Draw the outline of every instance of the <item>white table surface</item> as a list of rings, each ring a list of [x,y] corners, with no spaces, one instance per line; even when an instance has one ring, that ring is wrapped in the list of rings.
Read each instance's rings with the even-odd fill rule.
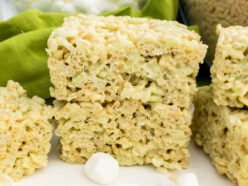
[[[81,165],[75,165],[69,164],[60,160],[57,153],[56,148],[57,139],[53,138],[52,142],[53,148],[49,155],[48,166],[42,169],[36,171],[33,175],[25,177],[21,182],[17,183],[17,186],[98,186],[92,182],[85,176],[83,166]],[[192,143],[190,147],[191,155],[189,168],[186,170],[177,173],[179,174],[185,172],[193,172],[197,174],[199,180],[200,186],[235,186],[224,176],[220,176],[214,168],[210,160],[206,154],[199,148],[193,143]],[[155,169],[151,166],[141,166],[139,167],[136,166],[132,167],[121,167],[118,182],[121,182],[133,184],[138,184],[141,186],[167,186],[164,181],[167,180],[166,175],[161,174],[155,171]]]

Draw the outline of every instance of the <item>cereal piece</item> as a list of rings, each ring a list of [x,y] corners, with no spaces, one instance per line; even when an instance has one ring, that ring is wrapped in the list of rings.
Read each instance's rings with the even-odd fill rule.
[[[118,161],[120,165],[135,165],[152,164],[156,167],[171,170],[186,168],[188,164],[188,159],[189,155],[188,148],[191,132],[189,127],[191,120],[191,112],[177,107],[160,103],[143,104],[142,102],[135,100],[126,100],[121,102],[105,103],[91,102],[69,103],[59,101],[55,101],[54,109],[56,124],[56,135],[61,137],[59,147],[61,154],[61,158],[66,161],[72,163],[85,163],[90,156],[97,152],[105,152],[110,154]]]
[[[159,168],[158,167],[156,171],[161,174],[165,174],[164,175],[168,173],[168,170],[162,167]]]
[[[226,28],[222,28],[221,26],[218,26],[219,39],[217,44],[215,60],[214,60],[212,68],[211,67],[212,79],[213,97],[214,101],[217,105],[235,107],[240,107],[248,106],[248,27],[234,26]]]
[[[169,175],[169,179],[173,181],[173,182],[177,182],[177,180],[179,176],[178,174],[173,173]]]
[[[106,101],[121,101],[127,99],[139,100],[144,103],[161,102],[165,104],[176,105],[182,108],[188,108],[192,100],[192,97],[196,89],[195,78],[198,72],[200,62],[202,62],[206,52],[206,46],[201,43],[199,35],[190,31],[184,26],[176,22],[141,18],[119,17],[110,16],[108,17],[79,15],[78,17],[70,17],[66,18],[64,24],[53,32],[48,41],[48,51],[49,56],[48,65],[50,71],[51,81],[54,86],[51,90],[51,95],[58,100],[73,101],[98,101],[102,103]]]
[[[52,109],[50,106],[46,106],[44,100],[35,96],[31,99],[26,96],[26,92],[19,84],[9,80],[7,87],[0,87],[0,173],[6,174],[16,180],[20,180],[23,176],[31,174],[35,171],[36,168],[40,168],[46,166],[47,162],[47,155],[50,149],[50,141],[52,134],[52,126],[49,121],[52,117]]]
[[[218,106],[212,101],[212,97],[210,87],[204,87],[199,89],[199,91],[195,99],[195,111],[193,121],[192,129],[193,133],[193,137],[197,144],[203,147],[204,151],[209,154],[216,168],[220,174],[226,174],[233,182],[237,182],[241,186],[248,186],[248,174],[247,170],[248,164],[248,148],[247,144],[248,140],[248,111],[241,109],[236,109],[223,106]]]

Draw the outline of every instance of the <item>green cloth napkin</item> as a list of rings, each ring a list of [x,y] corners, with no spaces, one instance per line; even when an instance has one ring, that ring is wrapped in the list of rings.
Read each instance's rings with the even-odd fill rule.
[[[37,95],[41,97],[46,98],[50,97],[49,90],[51,86],[48,68],[47,63],[48,56],[45,50],[47,46],[47,40],[49,36],[54,29],[62,24],[64,18],[70,14],[58,13],[44,13],[40,11],[36,10],[29,10],[25,12],[18,15],[7,21],[0,23],[0,86],[6,86],[7,81],[11,79],[18,82],[26,89],[29,96]]]
[[[45,50],[47,46],[47,40],[52,31],[63,23],[64,18],[70,15],[65,13],[44,13],[38,10],[29,10],[14,17],[7,21],[0,21],[0,86],[6,86],[7,81],[11,79],[20,83],[27,91],[29,96],[37,95],[44,98],[50,98],[49,87],[52,86],[50,82],[49,71],[47,65],[48,56]],[[117,10],[101,14],[105,16],[110,15],[114,15],[118,16],[122,15],[126,15],[134,17],[146,17],[170,20],[175,20],[178,12],[178,0],[149,0],[142,10],[134,9],[136,8],[130,6],[121,8]]]

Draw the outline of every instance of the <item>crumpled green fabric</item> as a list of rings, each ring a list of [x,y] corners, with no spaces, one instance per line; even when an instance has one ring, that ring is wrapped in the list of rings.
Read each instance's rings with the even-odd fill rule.
[[[37,95],[41,97],[46,98],[50,97],[49,91],[49,87],[52,86],[50,82],[49,72],[47,66],[47,61],[48,57],[45,50],[47,45],[47,40],[49,36],[54,29],[62,24],[64,18],[70,14],[58,13],[43,13],[37,10],[29,10],[9,20],[10,21],[0,22],[0,86],[6,86],[7,81],[11,79],[18,82],[26,89],[29,96]]]
[[[52,31],[63,23],[64,18],[70,15],[65,13],[44,13],[38,10],[29,10],[14,17],[7,21],[0,21],[0,86],[6,86],[7,81],[11,79],[18,82],[26,89],[29,96],[37,95],[43,98],[50,98],[49,87],[52,86],[50,82],[49,71],[47,65],[48,56],[45,50],[47,46],[47,40]],[[149,0],[142,10],[138,10],[130,6],[119,8],[121,9],[101,14],[105,16],[110,15],[126,15],[134,17],[146,17],[170,20],[175,20],[178,12],[178,0]]]

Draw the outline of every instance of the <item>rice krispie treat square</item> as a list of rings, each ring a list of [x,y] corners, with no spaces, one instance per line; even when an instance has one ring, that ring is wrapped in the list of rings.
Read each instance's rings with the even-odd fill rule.
[[[199,63],[203,61],[207,47],[201,43],[199,35],[194,32],[189,31],[186,27],[176,22],[141,18],[119,17],[110,16],[106,17],[87,15],[79,15],[79,16],[66,18],[64,24],[53,32],[48,41],[48,47],[47,51],[49,55],[48,66],[50,71],[51,81],[54,86],[51,90],[51,95],[58,100],[73,101],[97,101],[102,102],[121,101],[127,99],[139,100],[144,103],[161,102],[165,104],[176,105],[182,108],[189,107],[196,88],[195,78],[199,69]]]
[[[208,153],[213,163],[220,174],[225,174],[234,182],[241,186],[248,186],[248,169],[247,171],[248,163],[248,111],[246,110],[236,108],[231,108],[224,106],[218,106],[212,101],[212,97],[210,87],[201,87],[195,99],[195,110],[194,114],[192,127],[193,137],[197,144],[203,147],[204,151]]]
[[[185,109],[181,109],[175,106],[168,105],[161,103],[156,103],[144,104],[140,101],[136,100],[127,100],[120,102],[104,103],[94,102],[69,103],[58,101],[55,102],[54,110],[56,123],[56,135],[60,137],[60,142],[59,149],[61,153],[61,158],[66,161],[72,163],[85,163],[90,156],[97,152],[105,152],[110,154],[118,160],[120,164],[125,166],[151,164],[158,168],[173,170],[178,170],[187,167],[189,154],[188,149],[191,133],[189,126],[191,122],[191,113]]]
[[[216,34],[216,25],[221,24],[226,27],[233,25],[247,26],[248,24],[247,14],[248,6],[248,1],[246,0],[189,0],[181,0],[182,6],[185,12],[186,18],[189,24],[194,25],[199,25],[199,31],[201,34],[203,42],[208,45],[208,52],[206,57],[211,63],[214,58],[216,45],[218,38]]]
[[[50,142],[52,135],[52,126],[49,121],[53,115],[51,106],[46,106],[44,100],[35,96],[32,99],[27,97],[26,92],[19,84],[12,81],[9,81],[6,87],[0,87],[0,173],[6,174],[13,178],[16,181],[20,180],[23,176],[31,174],[35,171],[35,169],[43,167],[47,165],[47,155],[51,147]]]
[[[221,26],[218,26],[217,31],[219,35],[216,51],[215,59],[213,65],[211,69],[212,79],[213,96],[214,102],[218,105],[234,107],[238,107],[241,108],[248,105],[248,27],[234,26],[226,28],[222,28]]]

